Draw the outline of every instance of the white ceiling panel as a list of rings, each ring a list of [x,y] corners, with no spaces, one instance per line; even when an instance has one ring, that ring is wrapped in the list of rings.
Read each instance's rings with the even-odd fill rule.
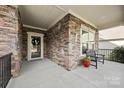
[[[85,19],[91,22],[96,25],[99,29],[101,29],[112,26],[117,25],[123,22],[124,22],[124,6],[110,5],[71,5],[73,6],[63,5],[65,6],[60,6],[63,8],[67,10],[67,9],[70,10],[71,10],[77,14],[81,16]]]
[[[118,25],[123,24],[124,22],[124,6],[118,5],[55,5],[57,6],[49,5],[23,5],[19,7],[21,13],[22,21],[24,24],[38,27],[47,29],[54,23],[63,15],[67,12],[70,11],[74,11],[72,12],[78,15],[84,19],[95,25],[98,29],[103,29]]]
[[[64,12],[59,10],[59,9],[51,5],[52,6],[46,5],[39,5],[41,6],[37,5],[27,5],[25,6],[24,4],[23,6],[19,6],[19,8],[21,13],[22,21],[24,24],[34,26],[43,28],[47,29],[55,20],[61,16]]]

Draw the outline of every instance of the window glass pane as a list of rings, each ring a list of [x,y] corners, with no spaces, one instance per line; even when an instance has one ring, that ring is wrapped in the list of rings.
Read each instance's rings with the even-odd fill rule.
[[[94,33],[89,32],[89,43],[88,48],[90,49],[94,49],[94,35],[95,37]]]
[[[31,58],[34,58],[42,56],[41,55],[41,38],[36,36],[31,36],[31,45],[32,43],[31,48]]]
[[[83,42],[87,42],[88,40],[88,32],[82,31],[81,41]]]
[[[95,45],[94,47],[95,43],[94,45],[94,38],[95,34],[90,32],[82,31],[81,37],[82,49],[82,54],[87,53],[85,52],[89,49],[94,49]]]
[[[94,41],[94,33],[89,32],[89,41]]]
[[[86,52],[88,49],[88,43],[82,43],[82,54],[86,53]]]

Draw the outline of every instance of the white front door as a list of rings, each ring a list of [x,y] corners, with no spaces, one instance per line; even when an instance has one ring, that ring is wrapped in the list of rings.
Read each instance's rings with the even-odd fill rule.
[[[42,59],[43,57],[43,36],[45,35],[38,33],[30,32],[26,32],[28,33],[28,47],[27,52],[28,50],[28,55],[27,58],[29,62],[29,60]]]

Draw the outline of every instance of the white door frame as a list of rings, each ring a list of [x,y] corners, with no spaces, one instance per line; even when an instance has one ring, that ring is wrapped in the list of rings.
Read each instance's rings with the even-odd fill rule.
[[[27,41],[28,39],[27,43],[28,41],[27,53],[28,53],[27,58],[28,61],[38,59],[43,59],[43,38],[44,34],[37,33],[33,32],[28,32],[27,31],[28,37]],[[41,57],[33,58],[31,58],[31,46],[30,48],[31,44],[31,36],[36,36],[41,37]]]

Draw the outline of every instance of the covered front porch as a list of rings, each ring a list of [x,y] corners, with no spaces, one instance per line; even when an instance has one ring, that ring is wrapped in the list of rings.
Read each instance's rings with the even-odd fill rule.
[[[123,16],[122,14],[123,10],[123,6],[73,6],[45,5],[47,6],[39,5],[37,6],[33,5],[29,6],[25,5],[14,6],[10,5],[0,6],[0,31],[1,29],[0,36],[0,59],[1,65],[0,74],[2,83],[0,84],[2,87],[14,87],[12,88],[19,87],[124,87],[124,80],[122,79],[124,75],[122,71],[124,70],[124,64],[109,61],[105,60],[104,64],[98,62],[98,69],[92,66],[88,68],[84,68],[81,64],[79,67],[80,58],[86,54],[84,50],[99,50],[98,45],[99,47],[99,30],[104,29],[110,28],[119,25],[123,25]],[[6,59],[5,55],[9,53],[12,53],[12,58],[10,54]],[[5,86],[3,86],[4,84],[5,81]],[[9,84],[7,84],[9,80]],[[85,17],[86,19],[82,18]]]
[[[123,70],[124,72],[124,64],[113,62],[105,60],[105,64],[103,65],[102,63],[98,63],[98,68],[96,71],[95,67],[91,66],[90,68],[84,68],[82,65],[77,67],[75,70],[69,71],[65,70],[63,67],[59,66],[53,62],[48,59],[42,59],[44,60],[39,60],[31,62],[24,62],[20,73],[20,76],[16,78],[12,78],[9,83],[7,87],[12,88],[41,88],[39,87],[50,88],[77,88],[89,87],[99,88],[116,87],[124,87],[124,78],[123,80],[124,75]]]

